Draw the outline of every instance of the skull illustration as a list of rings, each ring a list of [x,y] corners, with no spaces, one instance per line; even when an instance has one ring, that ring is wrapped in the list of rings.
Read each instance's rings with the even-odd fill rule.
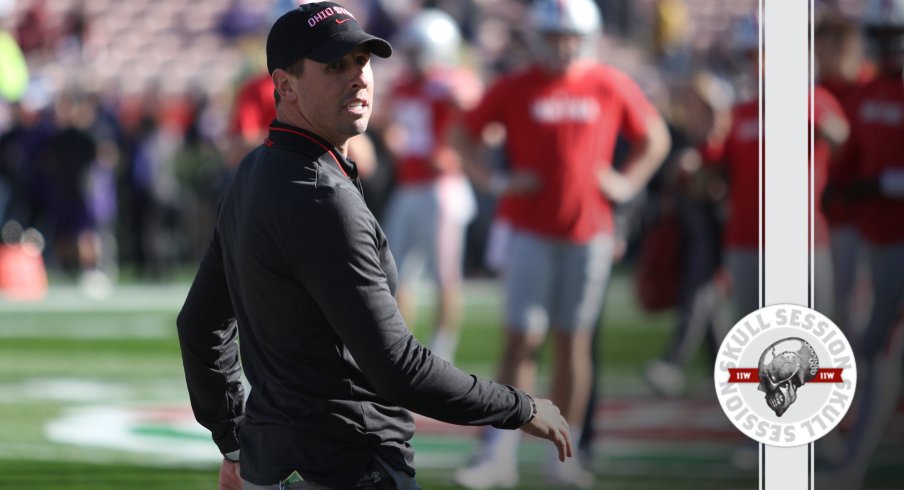
[[[759,372],[760,384],[758,389],[766,393],[765,398],[768,405],[780,418],[796,399],[798,389],[815,376],[819,368],[819,361],[815,351],[809,343],[799,338],[793,337],[775,342],[766,349],[760,357],[759,366]]]

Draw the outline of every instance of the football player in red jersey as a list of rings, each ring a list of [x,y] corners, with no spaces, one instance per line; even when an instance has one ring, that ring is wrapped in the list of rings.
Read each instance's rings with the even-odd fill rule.
[[[851,97],[848,111],[851,121],[851,134],[841,156],[831,170],[826,203],[836,202],[853,210],[853,218],[862,241],[869,265],[873,295],[873,306],[865,330],[854,335],[852,343],[857,356],[858,382],[858,407],[852,411],[854,422],[848,435],[847,454],[838,474],[832,474],[828,480],[844,483],[844,488],[860,488],[870,462],[895,410],[901,385],[902,352],[904,348],[904,331],[901,327],[904,302],[904,211],[904,115],[904,0],[875,0],[865,3],[864,19],[867,35],[877,48],[879,58],[877,76]]]
[[[471,188],[461,169],[459,154],[446,143],[443,136],[453,121],[464,108],[473,106],[480,94],[481,86],[477,76],[458,62],[461,35],[453,19],[441,10],[429,9],[419,13],[402,30],[396,42],[406,60],[408,69],[392,89],[387,105],[392,118],[384,133],[387,146],[395,158],[396,187],[387,207],[385,230],[402,279],[398,299],[407,324],[413,326],[415,309],[412,284],[425,266],[436,287],[436,312],[431,350],[444,359],[453,360],[457,344],[465,230],[475,211],[476,206]]]
[[[875,67],[864,60],[863,45],[859,26],[854,20],[832,15],[820,21],[814,30],[814,51],[816,62],[816,73],[818,85],[831,93],[841,104],[843,109],[847,112],[849,99],[875,76]],[[853,209],[849,206],[836,202],[827,206],[820,206],[828,224],[831,254],[831,277],[834,293],[833,310],[821,312],[830,316],[843,329],[848,331],[856,315],[851,307],[858,302],[853,300],[854,291],[867,288],[855,288],[863,273],[860,241],[853,218]],[[844,177],[837,174],[834,178],[837,187]],[[817,281],[822,269],[816,268]]]
[[[520,387],[533,387],[536,374],[536,356],[548,330],[552,330],[554,364],[551,380],[551,393],[574,431],[584,422],[590,389],[592,334],[612,262],[613,246],[612,204],[632,199],[660,166],[670,143],[665,123],[637,85],[624,73],[589,59],[601,25],[598,9],[591,0],[541,0],[532,5],[529,32],[536,61],[525,69],[497,80],[474,109],[466,114],[454,137],[462,151],[479,149],[483,132],[491,123],[501,124],[506,130],[505,150],[511,173],[494,175],[486,166],[472,165],[467,168],[475,184],[501,195],[498,213],[511,227],[503,273],[505,292],[505,344],[500,379]],[[480,458],[456,473],[456,482],[468,488],[512,487],[517,484],[517,437],[491,430],[485,435]],[[547,476],[553,483],[586,488],[592,485],[593,477],[574,459],[567,463],[549,465]],[[611,168],[615,140],[621,132],[632,144],[632,152],[621,172]],[[477,162],[465,156],[465,164]]]
[[[699,70],[675,90],[673,96],[678,102],[672,121],[676,126],[672,150],[665,164],[662,195],[658,200],[659,227],[667,229],[670,221],[675,224],[677,239],[658,240],[650,233],[644,239],[644,247],[639,263],[642,268],[645,253],[668,257],[670,252],[679,255],[672,268],[677,270],[675,277],[677,317],[674,331],[663,356],[644,365],[644,379],[660,396],[675,397],[683,394],[686,383],[685,370],[705,341],[714,352],[718,349],[722,329],[719,305],[722,299],[722,287],[717,275],[721,264],[721,198],[724,193],[724,184],[704,167],[700,148],[723,141],[731,124],[731,113],[735,92],[728,81],[707,70]],[[648,268],[649,277],[644,277],[644,269],[638,268],[638,285],[648,284],[651,290],[661,288],[664,281],[662,266]]]
[[[759,97],[749,90],[748,96],[734,107],[732,114],[732,124],[725,140],[709,146],[702,151],[706,160],[724,171],[728,186],[728,217],[725,227],[723,241],[726,266],[730,275],[735,308],[734,318],[738,319],[759,308],[758,282],[759,216],[759,194],[760,142]],[[813,95],[814,153],[815,195],[820,195],[825,185],[828,163],[833,150],[843,143],[847,137],[849,128],[840,104],[830,92],[816,85]],[[745,61],[745,80],[749,85],[756,81],[760,64],[757,59],[759,47],[757,21],[752,15],[741,22],[735,42],[735,48]],[[821,208],[815,209],[814,236],[816,267],[824,272],[830,270],[827,226]],[[817,310],[824,311],[832,301],[832,288],[828,281],[814,286]]]
[[[724,174],[728,187],[727,206],[728,218],[723,229],[723,260],[730,277],[734,312],[733,318],[741,318],[759,307],[757,290],[759,234],[758,230],[759,214],[758,180],[759,158],[759,97],[754,88],[759,74],[758,49],[758,22],[752,15],[741,19],[735,27],[732,47],[742,61],[741,78],[738,82],[739,101],[732,109],[731,126],[724,140],[711,141],[701,149],[704,160],[712,169]]]

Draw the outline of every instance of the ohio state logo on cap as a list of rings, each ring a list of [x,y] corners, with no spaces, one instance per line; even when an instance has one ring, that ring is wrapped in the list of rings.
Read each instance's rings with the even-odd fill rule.
[[[851,346],[839,328],[820,312],[798,305],[782,304],[762,308],[748,315],[736,324],[725,337],[716,360],[714,377],[715,387],[721,406],[732,423],[747,436],[764,444],[783,447],[803,445],[821,438],[838,424],[852,404],[856,383],[856,364]]]

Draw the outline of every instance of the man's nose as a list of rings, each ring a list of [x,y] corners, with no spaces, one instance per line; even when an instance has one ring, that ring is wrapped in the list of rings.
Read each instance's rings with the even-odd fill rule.
[[[355,67],[353,71],[352,86],[355,88],[368,88],[372,82],[370,77],[368,76],[369,68],[368,66]]]

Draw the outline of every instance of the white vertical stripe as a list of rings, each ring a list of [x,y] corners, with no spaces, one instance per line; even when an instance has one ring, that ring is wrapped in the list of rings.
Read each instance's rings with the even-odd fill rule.
[[[808,2],[797,0],[774,0],[766,2],[765,37],[764,107],[766,120],[764,128],[765,146],[764,259],[765,277],[764,306],[780,303],[792,303],[806,306],[808,302],[808,99]]]
[[[761,490],[808,490],[810,486],[809,456],[808,445],[790,447],[763,446],[764,455],[763,462],[765,466],[764,483]]]
[[[762,165],[761,189],[765,189],[765,197],[761,204],[762,233],[761,242],[763,276],[762,305],[791,303],[805,306],[809,304],[808,285],[809,277],[809,201],[808,183],[809,171],[808,156],[809,53],[808,49],[809,1],[791,0],[762,0],[761,5],[765,15],[761,18],[763,40],[761,56],[765,64],[762,101],[765,119],[763,130],[765,154]],[[789,448],[764,447],[763,490],[793,490],[810,488],[808,446]]]

